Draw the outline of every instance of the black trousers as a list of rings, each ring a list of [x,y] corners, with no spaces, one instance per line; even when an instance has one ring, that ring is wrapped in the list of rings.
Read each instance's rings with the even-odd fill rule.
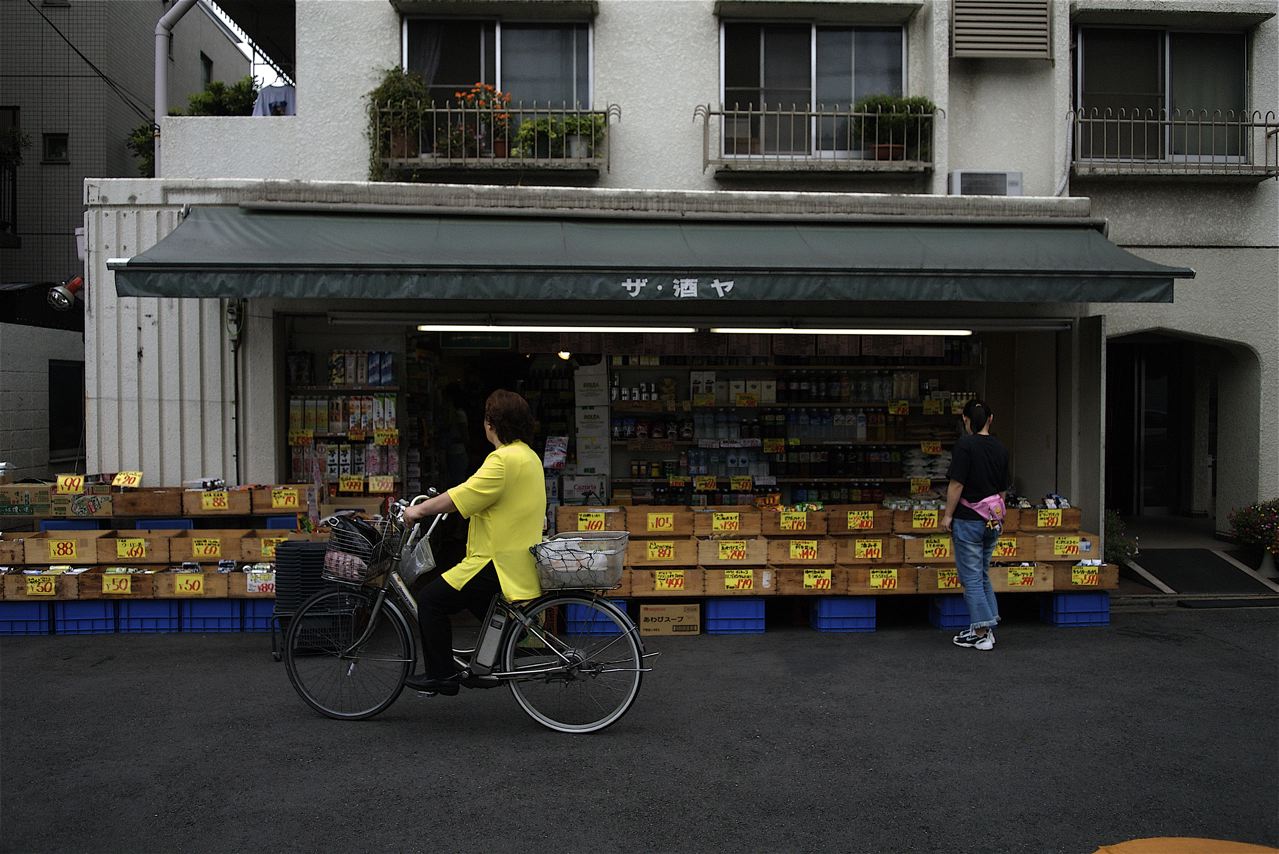
[[[419,624],[427,677],[437,679],[449,678],[459,672],[452,655],[452,628],[449,616],[465,609],[483,621],[493,597],[500,591],[500,584],[494,565],[490,562],[458,591],[439,576],[428,583],[418,599]]]

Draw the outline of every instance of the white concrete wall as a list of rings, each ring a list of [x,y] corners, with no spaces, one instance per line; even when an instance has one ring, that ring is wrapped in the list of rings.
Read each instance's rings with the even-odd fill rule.
[[[55,473],[50,463],[49,443],[49,360],[78,361],[83,360],[84,348],[82,336],[76,332],[0,323],[0,461],[10,462],[10,473],[13,478],[46,477]]]

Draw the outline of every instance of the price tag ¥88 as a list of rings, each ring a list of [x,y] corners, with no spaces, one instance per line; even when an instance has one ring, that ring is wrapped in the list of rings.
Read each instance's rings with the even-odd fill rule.
[[[914,510],[912,513],[912,528],[919,529],[938,528],[938,510]]]
[[[803,588],[814,590],[830,590],[832,587],[832,570],[828,568],[823,569],[807,569],[803,570]]]
[[[674,514],[670,512],[663,512],[659,513],[647,513],[647,531],[650,533],[669,533],[673,532],[674,526]]]
[[[147,554],[147,541],[142,538],[120,538],[116,542],[117,559],[138,559],[145,558]]]
[[[754,590],[754,574],[753,570],[747,569],[729,569],[724,571],[724,589],[729,590]]]
[[[605,513],[598,511],[588,511],[577,513],[577,531],[603,531],[605,528]]]
[[[225,511],[229,509],[229,496],[227,490],[210,490],[201,493],[201,508],[205,511]]]
[[[194,538],[192,542],[192,554],[198,558],[213,558],[220,559],[222,555],[221,540],[217,538]]]
[[[1037,513],[1036,526],[1042,528],[1060,528],[1062,525],[1062,511],[1059,509],[1039,509]]]
[[[857,539],[854,544],[854,555],[856,559],[866,560],[883,558],[883,541],[880,539],[866,540]]]
[[[177,573],[174,579],[174,587],[175,593],[193,596],[200,596],[204,595],[204,573]]]
[[[675,544],[671,541],[648,541],[646,544],[646,553],[648,561],[665,561],[667,562],[675,560]]]
[[[746,559],[747,553],[747,545],[745,540],[719,540],[717,548],[717,553],[719,561],[741,561]]]
[[[808,515],[806,511],[781,511],[779,515],[779,529],[783,531],[805,531],[808,527],[807,523]]]
[[[793,560],[816,560],[818,557],[818,542],[815,540],[789,540],[789,557]]]
[[[273,488],[271,492],[271,503],[272,509],[293,509],[295,510],[299,508],[299,496],[297,488]]]
[[[716,533],[735,532],[741,530],[741,514],[738,512],[712,512],[712,531]]]
[[[73,560],[78,559],[78,542],[74,540],[57,539],[48,541],[49,556],[51,560],[59,561],[62,560]]]
[[[939,569],[937,572],[937,587],[942,590],[953,589],[960,589],[961,586],[959,580],[957,570],[953,569]]]
[[[363,493],[365,488],[365,481],[363,475],[339,475],[339,492],[350,493]]]
[[[870,589],[889,590],[894,590],[898,589],[898,570],[895,568],[875,568],[870,570],[869,581]]]
[[[1080,552],[1080,537],[1076,535],[1072,536],[1057,536],[1053,538],[1053,552],[1054,556],[1078,556]]]
[[[25,591],[27,596],[54,596],[56,592],[56,576],[50,575],[38,575],[36,576],[27,576],[26,579]]]
[[[113,487],[129,488],[136,488],[140,486],[143,478],[143,471],[120,471],[113,477],[112,484]]]
[[[65,474],[56,476],[56,494],[63,495],[76,495],[83,494],[85,479],[83,475],[71,474]]]
[[[1099,586],[1100,581],[1099,576],[1099,568],[1096,566],[1075,566],[1071,568],[1071,584],[1077,586]]]
[[[952,556],[952,543],[949,537],[939,537],[926,537],[924,544],[924,553],[927,557],[936,558],[948,558]]]
[[[847,513],[847,530],[865,530],[874,527],[874,510],[854,510]]]
[[[654,573],[654,589],[657,591],[676,590],[685,590],[685,572],[682,570],[656,570]]]
[[[115,595],[132,595],[131,584],[132,576],[127,574],[119,573],[107,573],[102,576],[101,591],[104,594]]]

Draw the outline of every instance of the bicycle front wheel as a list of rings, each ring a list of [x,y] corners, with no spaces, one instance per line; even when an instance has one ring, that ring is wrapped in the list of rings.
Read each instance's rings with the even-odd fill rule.
[[[535,602],[526,612],[528,623],[517,623],[508,634],[503,654],[504,666],[514,698],[529,715],[548,728],[565,733],[587,733],[602,730],[619,719],[629,709],[639,691],[643,658],[635,627],[628,617],[608,601],[586,595],[561,595]]]
[[[303,700],[319,713],[335,719],[354,720],[369,718],[388,708],[400,694],[413,666],[413,642],[404,618],[389,601],[374,614],[375,596],[362,590],[327,590],[310,597],[292,617],[285,638],[285,660],[289,679]]]

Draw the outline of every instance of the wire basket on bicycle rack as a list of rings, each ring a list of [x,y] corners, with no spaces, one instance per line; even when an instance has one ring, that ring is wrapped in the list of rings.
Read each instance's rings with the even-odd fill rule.
[[[350,584],[362,584],[384,574],[398,556],[403,536],[403,528],[387,517],[370,520],[345,515],[336,517],[330,523],[331,533],[324,561],[323,579]]]
[[[559,534],[530,548],[536,563],[542,589],[610,589],[620,584],[629,536],[627,532],[598,531]]]

